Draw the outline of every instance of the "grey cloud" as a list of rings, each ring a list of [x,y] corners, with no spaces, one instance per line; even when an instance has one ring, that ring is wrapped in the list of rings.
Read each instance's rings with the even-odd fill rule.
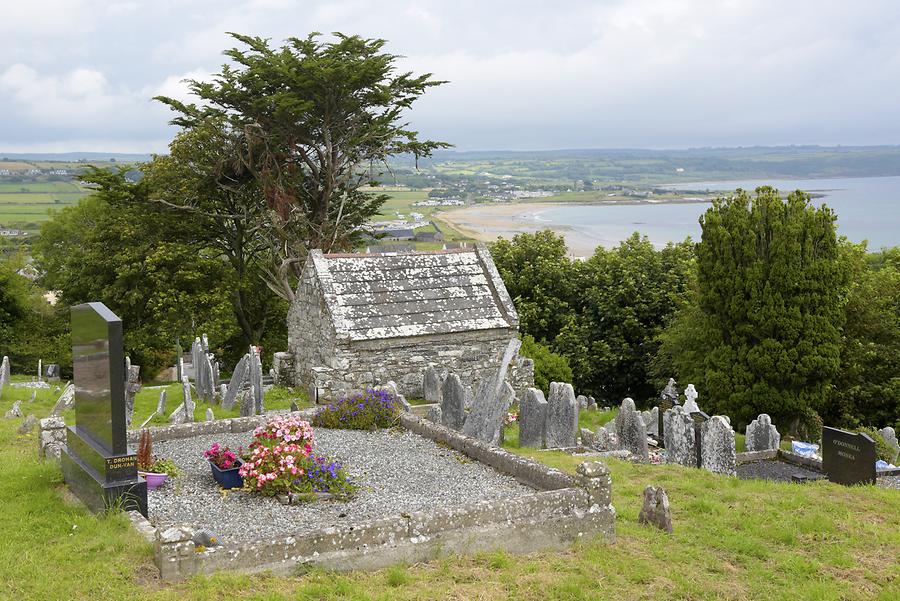
[[[900,94],[900,4],[888,0],[849,4],[839,0],[812,2],[667,0],[551,3],[532,1],[476,2],[472,0],[400,2],[258,0],[231,4],[211,0],[106,2],[99,0],[68,0],[55,2],[33,2],[15,9],[0,27],[0,148],[10,150],[105,144],[107,150],[161,150],[172,134],[166,111],[148,100],[155,92],[177,93],[179,78],[215,72],[223,61],[221,51],[232,44],[224,32],[230,30],[280,39],[313,31],[339,31],[389,39],[389,50],[405,56],[404,65],[452,82],[428,94],[409,116],[411,123],[428,135],[464,148],[669,147],[790,143],[900,143],[900,121],[895,116]]]

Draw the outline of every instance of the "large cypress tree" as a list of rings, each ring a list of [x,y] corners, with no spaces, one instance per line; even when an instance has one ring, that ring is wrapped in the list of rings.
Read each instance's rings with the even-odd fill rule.
[[[840,371],[841,332],[848,285],[848,269],[840,254],[834,212],[826,207],[812,207],[809,195],[799,190],[783,198],[772,187],[760,187],[753,196],[740,189],[731,197],[718,199],[701,219],[702,239],[697,248],[698,280],[698,310],[691,314],[702,322],[684,330],[693,332],[690,342],[703,360],[698,388],[705,391],[707,408],[730,416],[738,423],[745,423],[764,411],[778,421],[795,429],[800,418],[825,405],[831,383]]]

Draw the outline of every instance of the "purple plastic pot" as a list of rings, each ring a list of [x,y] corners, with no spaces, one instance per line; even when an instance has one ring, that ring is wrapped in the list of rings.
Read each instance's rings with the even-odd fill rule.
[[[142,476],[146,479],[148,491],[152,491],[164,483],[168,476],[166,473],[138,472],[140,476]]]

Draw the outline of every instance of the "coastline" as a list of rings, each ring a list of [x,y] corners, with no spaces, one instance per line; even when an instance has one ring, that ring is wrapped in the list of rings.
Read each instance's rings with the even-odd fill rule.
[[[433,218],[438,220],[464,235],[481,242],[495,242],[498,238],[511,239],[518,233],[534,233],[547,229],[565,237],[570,256],[579,258],[592,256],[598,246],[613,247],[631,235],[633,230],[623,230],[621,236],[612,238],[598,237],[597,232],[589,233],[576,227],[557,225],[541,221],[540,216],[541,212],[551,209],[567,206],[657,205],[672,204],[709,204],[709,200],[685,199],[668,199],[657,201],[616,201],[532,202],[476,205],[457,209],[443,210],[433,214]]]

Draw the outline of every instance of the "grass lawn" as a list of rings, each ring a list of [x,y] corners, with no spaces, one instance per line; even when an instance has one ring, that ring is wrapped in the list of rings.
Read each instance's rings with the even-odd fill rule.
[[[235,599],[261,600],[302,599],[700,599],[900,599],[900,492],[872,487],[845,488],[827,483],[800,485],[742,481],[677,466],[638,465],[609,459],[613,480],[613,501],[617,510],[617,544],[608,547],[588,538],[565,552],[519,556],[492,552],[471,557],[447,557],[423,565],[403,566],[372,573],[334,574],[322,571],[289,577],[267,575],[221,574],[170,586],[157,582],[149,548],[120,515],[94,516],[62,499],[59,467],[37,461],[35,433],[24,436],[15,433],[20,420],[0,420],[0,456],[6,468],[0,482],[0,599],[137,599],[194,600]],[[650,483],[666,487],[671,501],[675,533],[670,536],[636,523],[643,488]],[[46,416],[56,396],[43,390],[32,404],[28,390],[6,388],[0,406],[4,413],[15,399],[24,399],[23,412]],[[562,469],[573,472],[580,459],[563,453],[519,450],[512,436],[506,437],[511,449]],[[158,391],[144,389],[136,400],[136,421],[154,410]],[[270,407],[289,402],[287,389],[266,399]],[[175,408],[177,390],[170,391],[168,407]]]

